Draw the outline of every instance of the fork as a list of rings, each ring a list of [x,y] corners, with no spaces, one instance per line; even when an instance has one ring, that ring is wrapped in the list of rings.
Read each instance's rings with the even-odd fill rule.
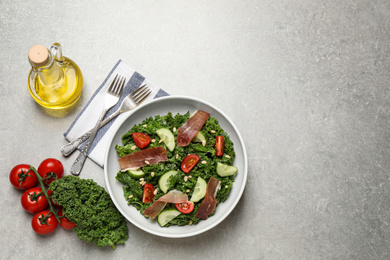
[[[100,123],[99,128],[103,127],[107,123],[120,114],[131,110],[138,106],[152,91],[144,84],[136,90],[124,98],[119,108],[115,112],[105,119]],[[89,138],[93,130],[94,129],[90,129],[89,131],[85,133],[81,136],[73,140],[69,143],[61,148],[61,152],[63,156],[69,156],[74,151],[85,141]]]
[[[91,134],[90,139],[83,148],[73,164],[70,171],[72,175],[78,176],[80,173],[83,167],[87,157],[87,154],[91,146],[95,136],[99,128],[100,123],[107,112],[110,108],[114,106],[118,102],[124,86],[126,78],[122,77],[117,74],[114,79],[105,95],[104,108]]]

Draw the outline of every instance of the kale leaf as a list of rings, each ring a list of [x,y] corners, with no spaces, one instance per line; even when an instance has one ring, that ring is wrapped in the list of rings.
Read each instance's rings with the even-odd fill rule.
[[[69,220],[77,225],[74,230],[80,239],[89,242],[94,243],[99,247],[110,245],[114,250],[117,244],[124,244],[128,236],[128,230],[125,219],[116,208],[109,195],[105,189],[92,180],[88,179],[82,179],[71,175],[67,175],[62,178],[52,182],[49,187],[52,192],[51,197],[53,202],[63,207],[63,213]]]

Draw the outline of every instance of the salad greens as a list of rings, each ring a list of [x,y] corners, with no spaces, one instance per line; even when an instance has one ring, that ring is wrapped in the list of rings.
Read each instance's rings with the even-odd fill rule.
[[[114,250],[117,244],[124,244],[128,236],[128,230],[125,219],[116,208],[109,195],[104,188],[100,186],[92,180],[88,179],[81,179],[78,177],[67,175],[62,178],[52,182],[48,189],[52,191],[51,196],[54,203],[63,207],[63,213],[69,220],[77,225],[73,230],[81,240],[94,243],[99,247],[110,245]]]
[[[205,123],[201,130],[206,140],[205,146],[199,142],[192,142],[186,147],[180,147],[176,145],[172,152],[166,146],[164,142],[160,142],[160,138],[156,133],[157,129],[165,128],[169,129],[173,134],[176,140],[177,134],[177,129],[185,123],[190,117],[190,113],[173,115],[170,111],[167,115],[158,115],[147,118],[139,124],[135,125],[126,133],[122,137],[122,145],[115,145],[118,156],[122,157],[141,150],[138,148],[134,149],[135,145],[131,133],[138,132],[144,133],[151,137],[152,141],[147,148],[151,148],[161,146],[167,150],[168,161],[153,165],[146,165],[142,167],[142,171],[145,172],[144,180],[158,189],[158,193],[153,197],[153,202],[165,194],[159,188],[158,182],[161,176],[170,170],[179,171],[176,175],[169,177],[169,190],[177,190],[187,194],[190,200],[193,193],[198,177],[202,177],[207,183],[211,176],[221,181],[221,188],[216,195],[217,205],[226,200],[234,181],[234,175],[225,177],[220,177],[216,172],[217,162],[232,166],[235,155],[233,144],[228,135],[220,126],[216,118],[210,116]],[[133,205],[142,214],[146,208],[150,206],[152,202],[142,203],[143,189],[140,180],[132,177],[130,173],[126,171],[117,173],[116,179],[122,183],[124,195],[127,200],[129,205]],[[193,211],[188,214],[181,214],[168,223],[165,227],[172,225],[185,225],[198,223],[200,219],[195,217],[197,211],[203,199],[196,203]],[[188,154],[195,154],[199,156],[200,160],[192,171],[186,174],[181,170],[181,163]],[[214,144],[216,136],[223,136],[225,141],[225,151],[224,156],[218,157],[215,154]],[[169,203],[164,209],[176,208],[174,204]],[[183,178],[186,176],[192,176],[189,178]]]

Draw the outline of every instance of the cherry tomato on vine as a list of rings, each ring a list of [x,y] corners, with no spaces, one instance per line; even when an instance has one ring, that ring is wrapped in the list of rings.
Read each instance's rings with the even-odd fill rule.
[[[143,203],[145,203],[153,201],[154,195],[154,191],[155,189],[153,185],[147,183],[144,185],[143,198]]]
[[[216,156],[222,156],[224,154],[225,146],[225,142],[223,136],[218,136],[216,137],[215,148]]]
[[[58,222],[53,213],[48,210],[44,210],[34,215],[32,219],[32,227],[35,232],[39,234],[47,234],[52,232],[57,228],[58,224]]]
[[[184,159],[181,164],[181,170],[182,168],[183,172],[188,173],[193,169],[198,162],[199,162],[200,158],[198,155],[194,154],[188,154]]]
[[[61,216],[60,220],[61,222],[59,223],[61,227],[63,227],[65,229],[73,229],[73,227],[77,226],[72,222],[71,222],[65,217],[62,217],[63,216],[64,216],[63,211],[62,207],[57,213],[57,214],[60,218]]]
[[[57,204],[53,202],[53,201],[51,197],[51,193],[54,191],[48,190],[47,191],[47,192],[50,198],[51,204],[54,206],[60,207],[61,206]]]
[[[175,204],[177,209],[181,212],[185,214],[187,214],[193,211],[194,207],[194,203],[190,201],[182,203],[177,203]]]
[[[9,178],[11,183],[14,187],[18,189],[25,190],[31,188],[35,186],[38,180],[38,179],[34,172],[33,171],[29,171],[30,167],[30,165],[26,164],[20,164],[13,167],[14,168],[10,171],[10,175]]]
[[[52,158],[48,158],[41,162],[41,163],[38,168],[38,172],[42,178],[45,178],[52,177],[44,181],[48,186],[52,181],[53,181],[62,177],[63,175],[64,169],[62,164],[59,160]]]
[[[48,206],[48,202],[46,198],[42,192],[42,189],[39,187],[35,187],[30,189],[29,189],[24,192],[21,197],[21,203],[23,207],[27,212],[31,213],[35,213],[39,212],[43,210]]]
[[[143,133],[140,133],[136,132],[131,134],[135,143],[138,148],[142,149],[149,145],[151,138],[147,135]]]

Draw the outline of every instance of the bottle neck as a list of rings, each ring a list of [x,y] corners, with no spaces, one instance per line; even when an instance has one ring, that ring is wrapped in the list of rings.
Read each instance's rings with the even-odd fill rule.
[[[31,62],[30,62],[32,66],[32,70],[36,72],[41,83],[47,86],[52,85],[54,85],[64,77],[64,73],[63,71],[50,53],[49,54],[49,63],[43,66],[36,66]]]

